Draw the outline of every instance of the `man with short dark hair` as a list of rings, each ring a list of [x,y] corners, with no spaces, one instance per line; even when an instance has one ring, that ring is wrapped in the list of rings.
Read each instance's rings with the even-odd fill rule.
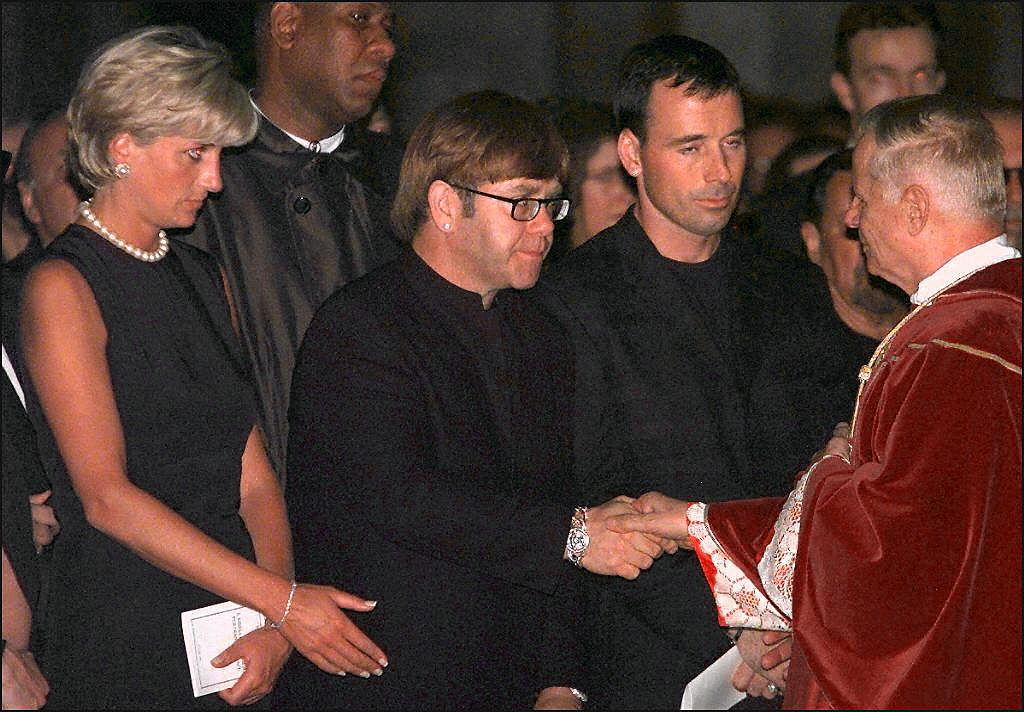
[[[876,105],[895,98],[941,92],[947,80],[941,66],[941,50],[943,31],[934,6],[930,3],[897,3],[861,2],[852,4],[844,10],[837,24],[834,41],[834,70],[831,76],[831,86],[839,102],[850,115],[851,127],[855,132],[861,116]]]
[[[780,473],[801,471],[806,465],[808,456],[819,449],[838,423],[850,420],[857,391],[859,369],[869,360],[879,342],[908,311],[908,301],[899,289],[867,271],[856,231],[845,225],[845,214],[851,198],[851,152],[847,149],[829,157],[806,177],[808,187],[802,201],[799,237],[810,265],[794,258],[787,271],[784,292],[780,296],[780,307],[787,316],[785,328],[775,330],[762,348],[763,360],[754,375],[751,392],[758,395],[750,400],[751,421],[758,425],[750,431],[751,452],[759,454],[761,466]]]
[[[809,454],[817,450],[838,422],[850,420],[857,391],[859,368],[868,361],[878,344],[909,310],[906,297],[894,286],[867,272],[856,230],[845,225],[845,216],[851,197],[851,152],[846,150],[829,157],[809,175],[810,188],[802,214],[800,230],[807,257],[814,266],[805,271],[793,270],[788,298],[793,317],[787,330],[778,333],[768,351],[770,361],[762,371],[781,382],[790,382],[799,373],[810,392],[798,395],[803,406],[794,420],[761,423],[761,430],[778,440],[787,439],[803,443],[783,466],[795,473],[805,466]]]
[[[860,2],[850,4],[838,20],[834,38],[834,69],[830,78],[831,87],[839,103],[849,116],[851,130],[855,131],[861,116],[875,105],[894,98],[941,92],[947,80],[941,66],[943,32],[934,6],[929,3],[902,3]],[[754,238],[766,247],[786,250],[798,254],[800,250],[799,219],[795,208],[805,187],[803,179],[796,178],[778,186],[755,205],[751,221],[755,226]]]
[[[567,168],[566,147],[543,111],[527,102],[495,92],[478,92],[446,102],[426,116],[409,140],[392,215],[396,233],[412,247],[393,262],[344,287],[319,310],[303,342],[294,376],[290,422],[288,503],[295,531],[296,568],[300,575],[341,581],[381,600],[376,614],[359,625],[386,649],[391,666],[379,681],[338,680],[300,662],[281,678],[285,702],[302,706],[401,709],[577,708],[583,698],[575,621],[582,615],[576,591],[581,575],[572,565],[633,580],[663,549],[644,537],[610,535],[603,522],[631,509],[626,497],[583,510],[575,485],[572,419],[575,380],[570,346],[559,324],[525,290],[534,285],[552,240],[553,222],[566,216],[569,206],[561,191]]]
[[[577,446],[583,457],[608,436],[593,414],[611,411],[619,420],[615,433],[631,457],[626,469],[589,471],[583,491],[593,503],[621,494],[637,496],[650,489],[681,493],[697,491],[712,500],[785,492],[791,475],[763,461],[764,450],[750,451],[773,424],[790,420],[801,406],[801,373],[791,382],[764,371],[764,351],[795,314],[780,307],[788,302],[785,266],[759,259],[747,242],[721,237],[736,205],[746,156],[738,74],[718,50],[689,37],[667,35],[632,48],[621,65],[614,107],[619,125],[618,152],[625,170],[637,180],[638,202],[620,221],[577,249],[553,269],[541,284],[574,340],[578,391]],[[586,624],[588,687],[597,706],[613,708],[679,708],[684,686],[729,648],[729,637],[715,624],[712,602],[701,582],[699,561],[688,553],[664,558],[635,582],[595,580],[589,588]],[[766,453],[773,458],[793,448],[792,442],[773,439]],[[741,649],[749,650],[753,633],[741,637]]]
[[[249,146],[225,153],[221,165],[224,193],[209,200],[193,231],[185,239],[213,253],[223,265],[238,313],[239,327],[251,360],[260,400],[260,420],[271,461],[280,477],[285,478],[288,396],[295,354],[315,310],[338,287],[395,257],[398,248],[387,229],[387,213],[397,180],[400,149],[382,135],[368,132],[356,122],[369,113],[385,79],[394,52],[393,13],[388,3],[307,3],[279,2],[264,4],[257,12],[258,81],[251,98],[261,117],[259,134]]]

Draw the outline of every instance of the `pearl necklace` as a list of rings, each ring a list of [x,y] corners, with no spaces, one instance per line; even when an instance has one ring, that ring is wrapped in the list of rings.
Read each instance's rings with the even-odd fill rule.
[[[155,262],[164,258],[169,253],[170,243],[164,230],[159,230],[159,244],[156,250],[152,251],[143,250],[124,241],[102,223],[91,210],[91,200],[80,202],[79,212],[99,233],[102,237],[112,244],[135,258],[145,262]]]

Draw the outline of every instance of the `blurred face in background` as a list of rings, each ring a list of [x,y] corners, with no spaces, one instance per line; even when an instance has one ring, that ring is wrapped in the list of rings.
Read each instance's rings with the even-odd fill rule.
[[[1021,249],[1021,221],[1022,199],[1021,173],[1022,157],[1022,128],[1020,115],[1014,116],[1000,115],[988,117],[994,126],[1003,149],[1003,164],[1006,181],[1006,193],[1007,203],[1005,221],[1005,230],[1010,241],[1017,250]]]
[[[850,40],[850,76],[834,71],[830,82],[839,102],[850,115],[855,127],[861,116],[877,105],[896,98],[939,93],[945,85],[946,77],[938,65],[935,41],[930,31],[922,27],[901,27],[859,30]]]
[[[860,311],[879,316],[905,311],[905,302],[896,288],[868,275],[856,229],[847,228],[845,217],[852,195],[852,174],[848,171],[837,171],[827,183],[822,215],[818,223],[804,222],[801,226],[801,233],[810,260],[824,271],[832,295]]]
[[[573,207],[573,224],[570,238],[573,248],[578,246],[603,230],[615,224],[635,201],[636,196],[619,161],[615,139],[609,136],[601,142],[586,164],[584,178],[580,185],[577,202]]]
[[[18,194],[13,185],[14,160],[27,127],[25,123],[19,122],[11,125],[4,125],[2,133],[2,148],[11,154],[11,159],[4,176],[4,190],[2,202],[2,255],[4,263],[11,260],[29,244],[30,236],[23,225]]]
[[[70,223],[76,219],[79,200],[70,182],[67,164],[67,121],[62,117],[50,121],[41,128],[27,148],[31,174],[28,181],[19,181],[18,186],[25,215],[35,228],[41,244],[45,247],[64,231]]]
[[[746,137],[747,161],[745,184],[748,190],[755,195],[759,195],[763,192],[765,185],[765,180],[774,161],[798,136],[795,130],[781,124],[768,124],[747,130]]]

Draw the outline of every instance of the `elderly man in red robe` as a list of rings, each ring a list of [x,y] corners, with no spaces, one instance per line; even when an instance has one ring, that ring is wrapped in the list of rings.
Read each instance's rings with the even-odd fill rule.
[[[885,338],[860,374],[861,386],[847,438],[837,436],[798,479],[788,498],[689,504],[651,492],[636,502],[641,514],[621,516],[614,526],[672,537],[696,549],[713,593],[723,627],[794,631],[793,649],[785,684],[787,708],[1020,708],[1021,688],[1021,258],[1001,233],[1005,203],[1000,148],[991,126],[976,111],[946,96],[900,99],[877,107],[861,121],[853,162],[854,186],[846,223],[858,229],[869,270],[903,288],[917,307]],[[762,661],[768,666],[782,656],[769,652]]]

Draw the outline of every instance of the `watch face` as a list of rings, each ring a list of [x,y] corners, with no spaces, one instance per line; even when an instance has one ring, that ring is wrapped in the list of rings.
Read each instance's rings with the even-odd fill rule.
[[[584,552],[587,548],[589,544],[589,535],[583,529],[571,529],[568,539],[567,546],[570,551],[578,554]]]

